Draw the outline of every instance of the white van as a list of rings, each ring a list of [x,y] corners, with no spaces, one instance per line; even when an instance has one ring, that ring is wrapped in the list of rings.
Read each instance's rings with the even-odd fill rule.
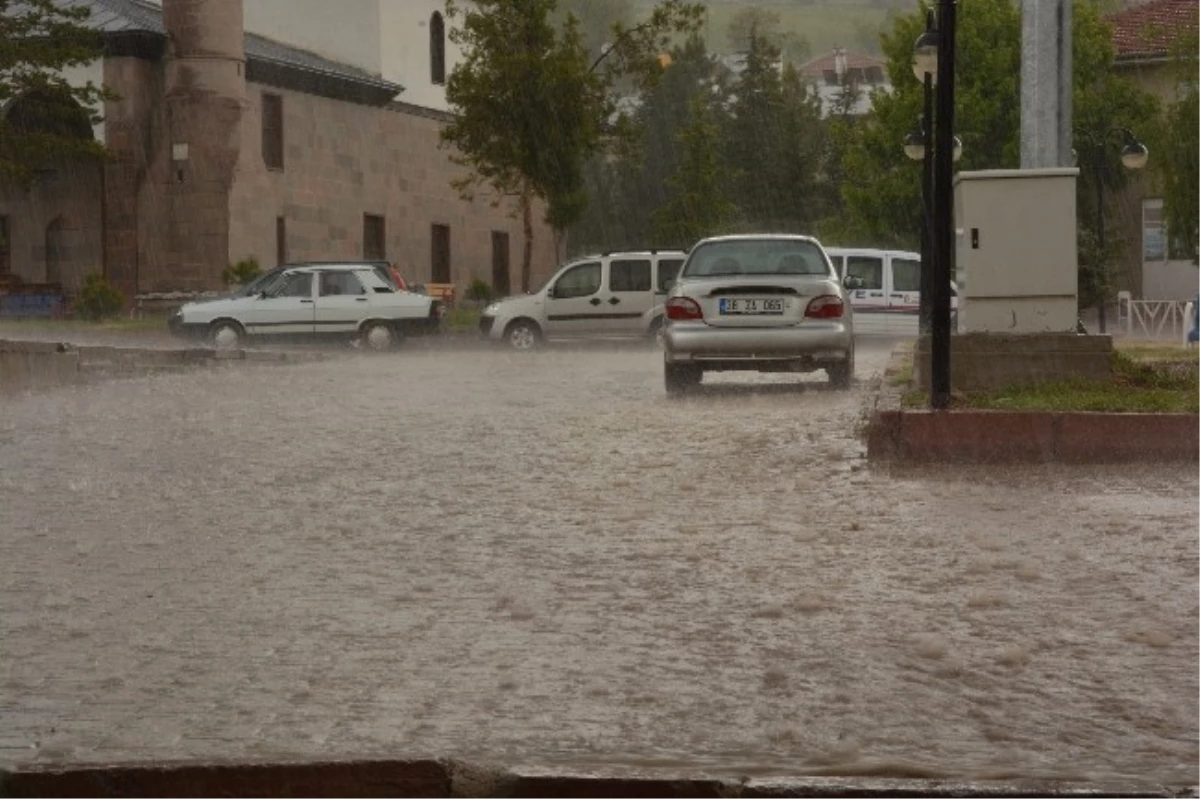
[[[862,286],[850,291],[851,304],[854,311],[856,334],[916,337],[919,332],[919,317],[921,262],[920,255],[916,252],[865,248],[849,248],[827,247],[826,251],[842,279],[848,275],[858,278]],[[957,287],[951,282],[952,329],[956,329]]]
[[[675,279],[686,257],[684,251],[650,251],[622,252],[576,258],[564,265],[536,292],[504,299],[487,306],[480,317],[480,333],[486,339],[508,342],[514,349],[527,350],[546,340],[587,337],[594,338],[652,338],[660,331],[668,284]]]

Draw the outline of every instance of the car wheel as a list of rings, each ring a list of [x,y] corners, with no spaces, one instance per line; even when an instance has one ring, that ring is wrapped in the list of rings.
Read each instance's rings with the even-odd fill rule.
[[[366,349],[377,352],[385,352],[394,348],[398,342],[398,336],[395,330],[388,324],[381,322],[370,322],[364,328],[361,335],[362,346]]]
[[[854,376],[855,366],[855,358],[854,349],[850,349],[847,354],[847,358],[843,361],[825,368],[832,386],[837,389],[846,389],[850,387]]]
[[[702,370],[693,365],[664,363],[664,378],[665,388],[668,396],[679,396],[697,387],[702,382]]]
[[[216,350],[233,350],[241,347],[245,335],[242,326],[230,320],[221,320],[214,323],[210,328],[209,339]]]
[[[518,321],[511,324],[505,332],[505,339],[514,350],[523,351],[531,351],[537,348],[540,340],[540,332],[533,323],[525,321]]]

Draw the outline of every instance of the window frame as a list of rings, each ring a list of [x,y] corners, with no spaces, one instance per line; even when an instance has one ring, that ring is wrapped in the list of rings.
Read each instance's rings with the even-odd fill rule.
[[[269,171],[284,171],[286,162],[285,153],[284,109],[282,93],[263,91],[261,95],[261,111],[262,159],[265,166]]]

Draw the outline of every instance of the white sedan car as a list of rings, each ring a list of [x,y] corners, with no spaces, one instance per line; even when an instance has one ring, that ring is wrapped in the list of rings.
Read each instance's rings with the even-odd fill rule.
[[[339,338],[356,341],[373,350],[389,350],[406,336],[440,331],[445,309],[438,299],[399,290],[379,276],[370,264],[338,265],[301,265],[284,271],[260,290],[248,296],[185,304],[167,321],[171,331],[182,337],[205,339],[220,349],[237,348],[248,340]]]

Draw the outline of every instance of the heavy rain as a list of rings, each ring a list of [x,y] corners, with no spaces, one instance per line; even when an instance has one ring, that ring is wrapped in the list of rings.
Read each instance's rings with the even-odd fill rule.
[[[522,30],[562,58],[561,74],[494,61],[543,80],[555,121],[593,139],[574,150],[544,131],[511,130],[514,156],[478,146],[485,97],[504,84],[513,114],[522,84],[472,58],[513,34],[499,25],[512,1],[384,0],[380,14],[349,12],[340,29],[316,1],[241,0],[245,19],[214,13],[209,0],[52,0],[109,42],[103,71],[78,54],[38,66],[78,86],[101,76],[132,96],[133,60],[163,68],[161,112],[81,90],[69,108],[98,108],[93,131],[54,127],[70,152],[13,154],[1,146],[0,277],[0,770],[141,763],[435,758],[592,774],[1052,781],[1196,788],[1200,755],[1200,475],[1157,438],[1138,456],[1067,460],[1061,440],[1035,459],[874,457],[867,443],[883,417],[983,419],[962,448],[988,443],[988,421],[1027,413],[1161,419],[1162,430],[1194,430],[1197,400],[1195,229],[1179,233],[1175,207],[1123,173],[1173,155],[1150,134],[1176,119],[1123,65],[1124,30],[1161,6],[1195,12],[1195,0],[1075,6],[1075,43],[1105,56],[1079,60],[1086,82],[1128,81],[1075,108],[1078,170],[1027,163],[1026,138],[1018,117],[979,93],[995,77],[960,63],[954,170],[982,183],[991,169],[1028,169],[1078,215],[1055,234],[1057,206],[1014,222],[1040,249],[1067,254],[1068,291],[1060,297],[1035,282],[1062,264],[1012,266],[1031,282],[997,296],[968,241],[996,241],[966,202],[951,269],[922,198],[922,166],[939,137],[906,138],[923,99],[910,62],[926,9],[908,1],[559,0]],[[960,59],[983,58],[970,46],[1000,36],[1014,49],[994,64],[1024,114],[1021,6],[983,0],[958,7]],[[47,123],[29,91],[0,53],[0,130],[17,142]],[[0,0],[9,36],[30,35],[29,11]],[[728,234],[743,237],[719,259],[695,243]],[[942,335],[956,354],[953,385],[937,358]],[[404,33],[364,45],[385,21]],[[118,164],[92,162],[99,144]]]

